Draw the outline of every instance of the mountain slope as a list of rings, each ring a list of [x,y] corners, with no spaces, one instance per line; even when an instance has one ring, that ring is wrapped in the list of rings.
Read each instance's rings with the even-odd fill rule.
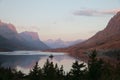
[[[30,32],[26,31],[19,34],[19,35],[24,38],[27,42],[29,42],[30,47],[31,46],[34,46],[34,49],[38,49],[39,51],[39,49],[43,50],[48,49],[50,48],[39,39],[38,33],[34,32]]]
[[[9,51],[12,50],[8,47],[13,47],[8,41],[8,40],[1,36],[0,37],[0,51]]]
[[[20,35],[17,31],[14,25],[10,24],[4,23],[0,21],[0,51],[3,51],[4,48],[4,52],[6,50],[11,50],[9,51],[14,50],[42,50],[49,49],[44,43],[39,40],[39,39],[35,41],[35,39],[32,43],[32,41],[30,42]],[[37,46],[35,45],[38,41],[39,43]],[[28,36],[29,38],[29,35]],[[38,38],[38,35],[37,36]]]
[[[119,43],[120,39],[120,12],[119,12],[112,18],[111,19],[108,24],[106,28],[104,30],[97,33],[92,37],[86,41],[81,44],[81,43],[74,46],[81,48],[79,47],[83,48],[88,49],[92,48],[96,48],[95,47],[99,49],[101,48],[102,49],[106,48],[107,49],[108,48],[109,50],[110,47],[105,46],[105,45],[109,43],[109,46],[115,42],[118,41]],[[115,47],[116,48],[120,48],[120,43],[119,45],[118,43],[119,46],[117,47]],[[110,46],[112,47],[110,48],[114,48],[114,47],[115,46]]]
[[[93,36],[91,38],[87,40],[82,43],[77,44],[68,48],[67,47],[67,52],[70,52],[71,55],[78,56],[85,55],[81,53],[83,53],[87,51],[95,49],[100,50],[107,50],[116,49],[120,49],[120,12],[119,12],[114,16],[113,16],[104,30],[100,31]]]
[[[119,12],[114,16],[113,16],[104,30],[100,31],[93,36],[87,40],[83,42],[67,48],[56,49],[54,50],[49,50],[51,51],[66,52],[73,56],[82,58],[86,58],[86,54],[82,54],[85,53],[88,51],[90,51],[94,49],[101,50],[107,50],[116,49],[120,49],[120,12]]]
[[[3,41],[0,42],[1,43],[4,45],[0,45],[1,47],[6,48],[7,47],[12,50],[24,49],[27,47],[23,44],[25,43],[22,43],[22,39],[23,40],[19,35],[17,32],[15,27],[13,26],[15,25],[4,23],[0,21],[0,36],[1,36],[7,40],[5,42]],[[5,45],[7,46],[4,46]]]

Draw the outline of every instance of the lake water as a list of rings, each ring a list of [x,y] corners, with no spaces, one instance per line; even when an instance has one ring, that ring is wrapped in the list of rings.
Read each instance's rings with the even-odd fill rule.
[[[46,59],[49,59],[49,56],[52,54],[54,56],[52,60],[54,64],[57,63],[59,67],[60,66],[62,65],[64,66],[64,70],[67,72],[71,69],[72,63],[75,62],[76,59],[67,55],[68,54],[62,53],[58,53],[48,52],[32,51],[15,51],[13,52],[0,52],[0,63],[3,65],[1,66],[8,67],[16,68],[17,70],[21,70],[22,72],[27,74],[27,72],[28,74],[31,68],[32,70],[32,68],[35,64],[37,60],[40,67],[42,67],[46,61]],[[81,60],[80,62],[82,62]]]

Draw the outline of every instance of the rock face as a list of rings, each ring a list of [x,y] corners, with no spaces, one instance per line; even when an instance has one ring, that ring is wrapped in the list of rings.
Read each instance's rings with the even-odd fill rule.
[[[40,40],[37,32],[30,32],[26,31],[19,34],[22,38],[25,38],[23,39],[30,43],[29,45],[32,46],[34,46],[34,48],[39,50],[39,49],[43,50],[48,49],[50,48]]]
[[[34,40],[32,41],[36,40],[39,40],[39,37],[37,32],[32,32],[26,31],[19,34],[25,39],[30,40]]]
[[[16,36],[17,34],[16,28],[11,24],[4,23],[0,21],[0,35],[4,35],[4,37],[8,39]]]
[[[110,34],[112,34],[119,33],[120,31],[120,12],[118,12],[109,22],[107,26],[104,30],[104,32],[106,32]]]
[[[22,39],[17,32],[15,26],[14,25],[5,23],[0,21],[0,38],[3,39],[4,37],[4,40],[0,41],[0,48],[4,49],[5,50],[12,50],[25,49],[26,46],[22,43]]]
[[[49,49],[49,47],[41,41],[40,41],[37,33],[35,32],[24,32],[20,34],[18,33],[14,25],[10,24],[4,23],[0,21],[0,51],[4,51],[2,50],[6,51],[7,49],[7,51],[11,50],[9,51],[14,50],[42,50]]]

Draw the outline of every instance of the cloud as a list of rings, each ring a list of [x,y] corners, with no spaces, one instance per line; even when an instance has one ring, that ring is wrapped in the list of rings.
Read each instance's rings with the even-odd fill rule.
[[[120,12],[120,9],[106,10],[99,11],[99,10],[85,9],[81,9],[83,10],[78,10],[73,12],[73,15],[78,16],[94,16],[107,15],[115,15],[119,10]]]

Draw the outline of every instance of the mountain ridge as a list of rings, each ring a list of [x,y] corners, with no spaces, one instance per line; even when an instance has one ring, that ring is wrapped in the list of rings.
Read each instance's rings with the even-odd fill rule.
[[[72,41],[65,41],[59,38],[59,39],[54,40],[50,39],[49,39],[45,41],[42,41],[53,49],[60,48],[65,48],[76,44],[84,41],[85,40],[80,39]]]
[[[33,39],[33,40],[39,40],[39,37],[37,32],[26,31],[19,33],[19,35],[23,36],[25,38],[24,36],[28,37],[29,39]],[[24,36],[23,36],[24,35]]]
[[[5,23],[1,21],[0,22],[0,40],[3,40],[1,41],[0,42],[0,51],[6,51],[4,50],[8,51],[11,50],[9,51],[16,50],[41,50],[50,49],[48,46],[41,41],[40,40],[37,33],[35,32],[29,32],[29,34],[31,34],[26,36],[26,37],[21,36],[20,33],[18,33],[14,25],[9,23]],[[27,36],[29,37],[29,36],[33,38],[32,39],[30,42],[26,39],[28,37]],[[37,47],[35,44],[37,44],[38,43]],[[34,41],[37,40],[37,42]],[[28,31],[27,32],[28,34]]]
[[[34,48],[38,49],[42,49],[42,50],[46,49],[50,49],[49,48],[45,43],[40,40],[37,32],[26,31],[19,34],[19,35],[24,38],[27,42],[32,43],[29,45],[34,46]]]
[[[76,45],[72,46],[68,48],[67,47],[67,52],[70,52],[70,55],[82,57],[86,57],[85,58],[87,57],[86,54],[83,53],[87,53],[85,52],[93,50],[95,49],[99,51],[109,50],[120,49],[120,12],[119,12],[111,18],[106,27],[106,28],[101,31],[100,31],[90,38],[84,42],[82,43],[80,43]]]
[[[84,58],[84,61],[87,57],[87,55],[83,53],[89,52],[87,51],[95,50],[95,49],[99,51],[100,49],[100,51],[109,50],[116,49],[120,49],[120,10],[118,13],[111,18],[107,25],[103,30],[98,32],[90,38],[87,40],[81,43],[79,43],[75,45],[65,48],[62,48],[50,50],[47,51],[64,52],[68,53],[68,54],[73,56],[75,57]]]

